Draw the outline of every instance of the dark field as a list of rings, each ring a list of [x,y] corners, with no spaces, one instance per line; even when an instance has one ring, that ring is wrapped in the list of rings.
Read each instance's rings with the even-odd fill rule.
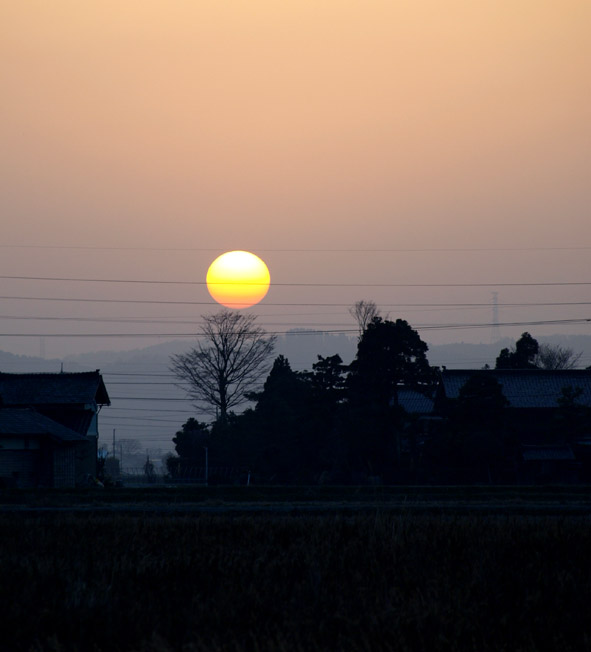
[[[155,485],[142,488],[132,488],[41,490],[0,490],[0,513],[16,509],[42,513],[47,510],[123,512],[142,513],[250,513],[262,511],[288,513],[356,513],[395,512],[401,514],[443,513],[457,515],[465,513],[476,514],[564,515],[568,514],[591,515],[591,486],[492,486],[488,485],[454,486],[293,486],[173,486]]]
[[[591,517],[573,514],[535,515],[435,514],[377,510],[354,513],[334,507],[330,513],[250,513],[204,514],[122,513],[17,511],[0,514],[0,648],[8,650],[208,650],[217,651],[310,650],[471,650],[476,651],[591,650]]]

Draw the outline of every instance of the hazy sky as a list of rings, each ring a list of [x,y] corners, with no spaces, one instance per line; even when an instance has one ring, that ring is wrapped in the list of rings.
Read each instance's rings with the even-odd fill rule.
[[[590,302],[591,285],[507,287],[501,283],[591,283],[591,38],[591,3],[586,0],[363,0],[227,0],[21,1],[0,6],[0,202],[1,220],[0,275],[106,279],[204,282],[208,264],[222,251],[246,248],[266,259],[274,285],[256,312],[271,330],[307,324],[319,328],[353,327],[345,306],[360,298],[374,299],[392,316],[405,317],[412,325],[491,322],[491,307],[401,306],[410,303],[489,303],[496,288],[500,303]],[[0,333],[193,332],[192,321],[215,306],[63,302],[0,298]],[[0,278],[1,296],[209,302],[204,285],[111,284],[37,281]],[[500,307],[500,321],[557,320],[591,317],[591,306],[529,306]],[[426,331],[421,334],[430,341],[489,341],[491,330]],[[502,334],[571,332],[591,334],[591,324],[505,327]],[[48,315],[84,319],[168,319],[171,325],[37,320]],[[0,349],[39,354],[39,340],[0,336]],[[98,346],[94,340],[54,340],[46,346],[53,355]],[[493,283],[496,287],[377,287],[397,283]],[[145,340],[112,340],[99,344],[133,347]]]

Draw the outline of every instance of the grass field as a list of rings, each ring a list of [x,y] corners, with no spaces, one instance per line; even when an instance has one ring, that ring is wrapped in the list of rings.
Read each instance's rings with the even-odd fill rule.
[[[0,647],[7,650],[182,651],[344,650],[350,651],[417,650],[525,651],[591,649],[591,518],[583,516],[504,516],[392,513],[376,510],[372,513],[207,515],[87,513],[31,513],[24,511],[0,514]]]

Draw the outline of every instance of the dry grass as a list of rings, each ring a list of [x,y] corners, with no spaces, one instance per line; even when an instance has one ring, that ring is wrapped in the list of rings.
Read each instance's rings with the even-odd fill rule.
[[[3,650],[171,650],[196,651],[331,650],[363,651],[398,650],[467,650],[476,651],[591,650],[591,520],[578,517],[391,516],[378,514],[351,516],[201,516],[59,515],[31,516],[15,514],[0,516],[0,622]]]

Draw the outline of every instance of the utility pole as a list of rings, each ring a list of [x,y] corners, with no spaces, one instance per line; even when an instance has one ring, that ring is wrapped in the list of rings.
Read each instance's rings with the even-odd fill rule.
[[[205,453],[205,485],[208,486],[208,447],[204,447]]]
[[[112,448],[113,456],[115,459],[116,455],[116,430],[114,427],[113,431],[113,435]]]

